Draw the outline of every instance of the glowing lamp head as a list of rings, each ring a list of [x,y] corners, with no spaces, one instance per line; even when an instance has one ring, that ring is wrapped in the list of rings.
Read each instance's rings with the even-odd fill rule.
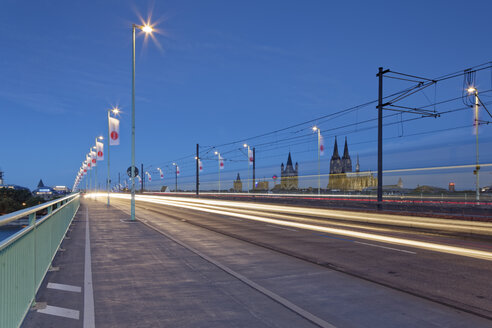
[[[245,142],[243,145],[244,148],[248,147],[248,146]]]
[[[216,155],[218,155],[218,152],[216,151],[213,153]]]
[[[116,115],[120,112],[119,108],[116,107],[112,109],[113,114]]]
[[[142,31],[148,34],[153,32],[153,30],[152,26],[151,26],[147,24],[145,26],[144,24],[141,28]]]
[[[313,126],[312,129],[313,131],[317,131],[319,129],[315,126]]]
[[[99,136],[98,138],[99,140],[103,140],[104,139],[103,136]]]
[[[468,93],[471,93],[469,94],[474,93],[477,91],[475,87],[472,86],[467,89]]]

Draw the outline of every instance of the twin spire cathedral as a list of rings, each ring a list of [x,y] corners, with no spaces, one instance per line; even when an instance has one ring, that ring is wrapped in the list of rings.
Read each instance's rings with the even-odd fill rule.
[[[330,163],[330,174],[336,174],[347,173],[352,172],[352,164],[348,149],[347,138],[345,137],[344,153],[341,159],[339,155],[338,150],[337,138],[335,136],[335,141],[333,154]],[[357,155],[356,173],[360,171],[360,167],[358,157]]]

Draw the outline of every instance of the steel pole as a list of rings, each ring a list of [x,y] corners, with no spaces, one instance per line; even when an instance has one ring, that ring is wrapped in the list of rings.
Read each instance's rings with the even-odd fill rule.
[[[107,148],[107,206],[111,205],[110,204],[110,146],[109,142],[110,138],[110,121],[109,123],[110,117],[110,110],[108,110],[108,129]]]
[[[478,115],[479,103],[478,93],[479,92],[475,91],[475,124],[476,146],[476,171],[475,169],[476,177],[476,201],[479,202],[480,198],[479,177],[479,172],[480,168],[479,163],[479,129],[478,131],[479,119]]]
[[[196,194],[198,197],[199,193],[199,165],[200,161],[199,156],[199,145],[197,142],[196,147]]]
[[[382,164],[383,158],[382,151],[383,125],[382,127],[383,121],[383,89],[382,91],[383,85],[383,67],[379,67],[378,78],[379,76],[378,99],[378,180],[377,199],[377,203],[378,209],[382,209],[383,179],[383,162]]]
[[[132,120],[131,143],[131,221],[135,221],[135,29],[136,25],[134,23],[132,26]]]
[[[178,190],[177,187],[177,170],[178,166],[176,163],[175,168],[175,190],[176,194]]]
[[[320,130],[319,128],[317,129],[318,135],[318,195],[320,195]]]
[[[249,155],[250,151],[250,147],[248,144],[247,150],[248,148],[247,155],[247,159],[248,157],[247,163],[248,167],[247,168],[248,172],[247,189],[248,194],[250,191],[249,185],[250,181],[250,162]]]

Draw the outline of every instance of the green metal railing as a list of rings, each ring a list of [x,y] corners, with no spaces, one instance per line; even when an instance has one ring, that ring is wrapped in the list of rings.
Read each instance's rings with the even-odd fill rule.
[[[35,301],[35,296],[68,229],[80,205],[80,195],[77,193],[27,209],[0,216],[0,226],[28,217],[28,225],[15,234],[0,242],[0,328],[19,327],[28,311]],[[37,214],[45,214],[37,218]]]

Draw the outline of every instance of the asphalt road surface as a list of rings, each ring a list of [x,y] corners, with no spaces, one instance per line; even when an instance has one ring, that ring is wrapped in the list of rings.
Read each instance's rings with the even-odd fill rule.
[[[180,223],[181,229],[187,229],[186,225],[226,236],[314,263],[319,266],[357,277],[440,304],[492,319],[492,286],[490,279],[492,272],[492,225],[488,223],[465,222],[424,218],[370,214],[286,206],[210,200],[185,199],[176,197],[165,197],[137,196],[137,218],[145,218],[146,223],[158,229],[167,229],[170,219]],[[128,212],[129,200],[112,198],[113,205]]]

